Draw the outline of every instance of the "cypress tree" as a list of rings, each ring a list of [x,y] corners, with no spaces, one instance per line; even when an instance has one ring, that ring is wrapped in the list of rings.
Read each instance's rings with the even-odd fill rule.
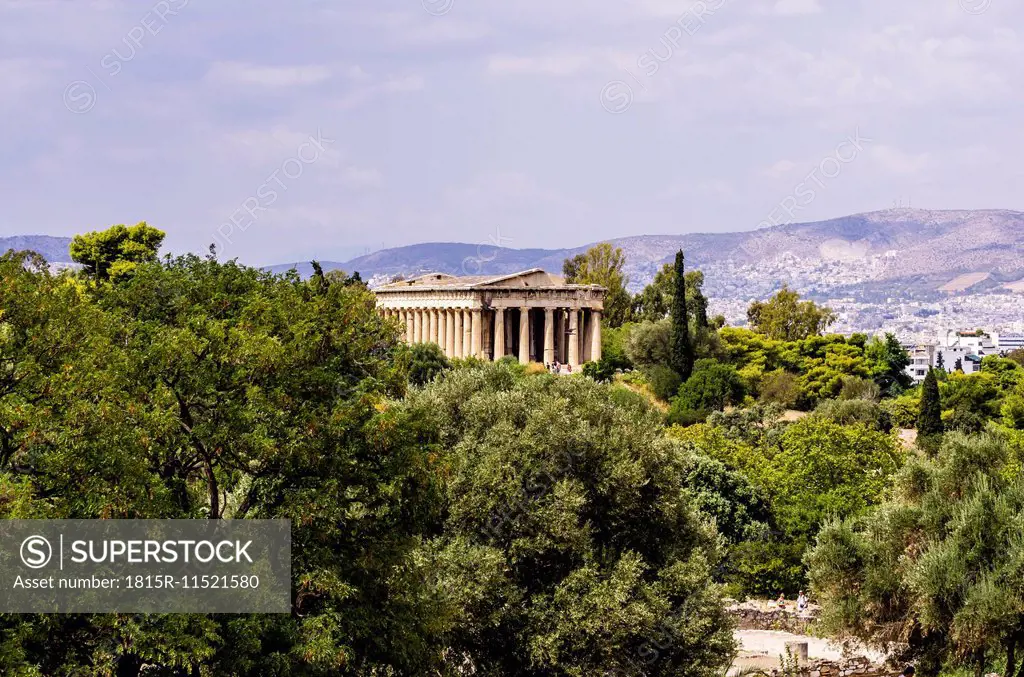
[[[930,369],[924,381],[923,386],[918,419],[918,436],[931,436],[943,434],[944,429],[941,417],[941,404],[937,378],[934,370]]]
[[[684,253],[681,249],[676,253],[675,266],[675,284],[671,312],[672,329],[671,366],[685,382],[692,373],[694,362],[693,346],[690,339],[688,314],[687,310]]]
[[[939,351],[937,356],[936,365],[937,368],[942,369],[944,368],[944,359],[943,352]]]

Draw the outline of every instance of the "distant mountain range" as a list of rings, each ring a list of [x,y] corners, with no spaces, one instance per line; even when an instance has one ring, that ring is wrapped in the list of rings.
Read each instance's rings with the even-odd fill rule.
[[[1001,210],[934,211],[914,209],[892,209],[809,223],[791,224],[745,232],[634,236],[607,240],[624,251],[630,288],[637,290],[647,284],[662,265],[671,261],[679,248],[685,250],[689,267],[705,271],[709,292],[722,296],[751,298],[773,291],[783,280],[812,295],[897,295],[892,292],[917,296],[965,291],[1024,290],[1024,283],[1013,285],[1024,277],[1024,212]],[[359,271],[364,279],[438,271],[456,274],[505,273],[536,267],[559,273],[564,259],[587,250],[593,243],[568,250],[514,249],[458,243],[427,243],[378,251],[336,265],[347,271]]]
[[[724,298],[753,298],[772,292],[784,281],[813,296],[854,296],[876,301],[887,296],[923,296],[982,291],[1024,291],[1024,212],[1001,210],[934,211],[915,209],[890,209],[817,222],[785,225],[745,232],[634,236],[607,240],[624,251],[626,259],[625,273],[633,290],[641,289],[680,247],[686,252],[688,267],[705,271],[708,293]],[[536,267],[559,273],[565,259],[587,250],[593,243],[570,249],[517,249],[461,243],[425,243],[377,251],[345,262],[321,261],[325,270],[358,271],[364,279],[381,282],[396,276],[438,271],[456,274],[503,274]],[[0,250],[34,248],[53,262],[68,262],[69,238],[28,236],[0,238]],[[303,276],[311,273],[309,262],[268,267],[277,273],[296,267]]]

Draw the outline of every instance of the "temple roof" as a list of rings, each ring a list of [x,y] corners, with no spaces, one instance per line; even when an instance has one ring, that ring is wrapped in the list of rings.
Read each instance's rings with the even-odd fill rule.
[[[375,289],[376,293],[437,290],[516,289],[528,288],[553,289],[603,289],[598,285],[579,285],[566,283],[563,277],[551,274],[539,268],[535,268],[510,274],[496,275],[484,275],[456,276],[444,273],[431,273],[387,284]]]

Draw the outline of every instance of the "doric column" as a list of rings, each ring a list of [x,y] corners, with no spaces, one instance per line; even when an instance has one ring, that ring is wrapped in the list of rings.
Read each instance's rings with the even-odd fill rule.
[[[544,344],[543,359],[546,364],[552,364],[555,360],[554,335],[555,327],[553,309],[546,307],[544,321]]]
[[[473,309],[471,314],[472,318],[472,356],[477,357],[482,357],[482,335],[483,331],[482,322],[482,309]]]
[[[601,360],[601,311],[592,310],[592,320],[593,324],[591,350],[591,360],[596,362]]]
[[[406,341],[411,344],[415,341],[413,321],[413,317],[414,311],[407,309],[404,312],[406,327]]]
[[[530,333],[529,308],[521,306],[520,311],[519,340],[519,362],[522,364],[528,364],[530,360]]]
[[[504,324],[505,328],[505,348],[506,356],[512,353],[511,352],[516,340],[516,328],[512,320],[511,309],[506,309],[505,320]]]
[[[580,362],[579,355],[580,334],[579,331],[579,309],[575,308],[569,308],[569,329],[568,362],[573,368],[577,368]]]
[[[463,326],[463,313],[462,309],[454,309],[452,313],[454,321],[454,329],[453,333],[454,347],[452,357],[456,358],[460,358],[464,357],[463,348],[464,343],[463,338],[464,331]]]
[[[445,309],[444,311],[446,322],[446,340],[445,349],[446,355],[450,358],[455,357],[455,312],[450,309]]]
[[[593,328],[593,318],[592,311],[586,309],[581,314],[582,339],[581,344],[581,361],[586,362],[591,361],[592,332]]]
[[[463,309],[463,350],[462,357],[467,358],[473,356],[472,347],[472,311],[468,309]]]
[[[504,320],[505,310],[502,308],[495,308],[494,342],[494,350],[492,358],[495,362],[499,360],[505,355],[505,327]]]
[[[447,339],[447,332],[446,311],[440,308],[437,312],[438,341],[437,342],[443,353],[444,353]]]
[[[412,309],[413,329],[413,334],[412,343],[418,343],[422,341],[423,329],[422,321],[423,322],[422,314],[420,309]]]

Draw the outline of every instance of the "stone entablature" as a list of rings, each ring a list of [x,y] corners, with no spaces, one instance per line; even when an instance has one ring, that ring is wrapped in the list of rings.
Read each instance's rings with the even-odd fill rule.
[[[379,311],[386,316],[396,318],[404,328],[403,337],[409,343],[436,342],[448,356],[455,358],[475,357],[498,360],[507,355],[515,356],[522,362],[558,362],[578,367],[582,362],[600,359],[600,320],[606,290],[598,285],[571,285],[539,268],[509,275],[495,276],[456,276],[434,273],[392,283],[376,289]]]

